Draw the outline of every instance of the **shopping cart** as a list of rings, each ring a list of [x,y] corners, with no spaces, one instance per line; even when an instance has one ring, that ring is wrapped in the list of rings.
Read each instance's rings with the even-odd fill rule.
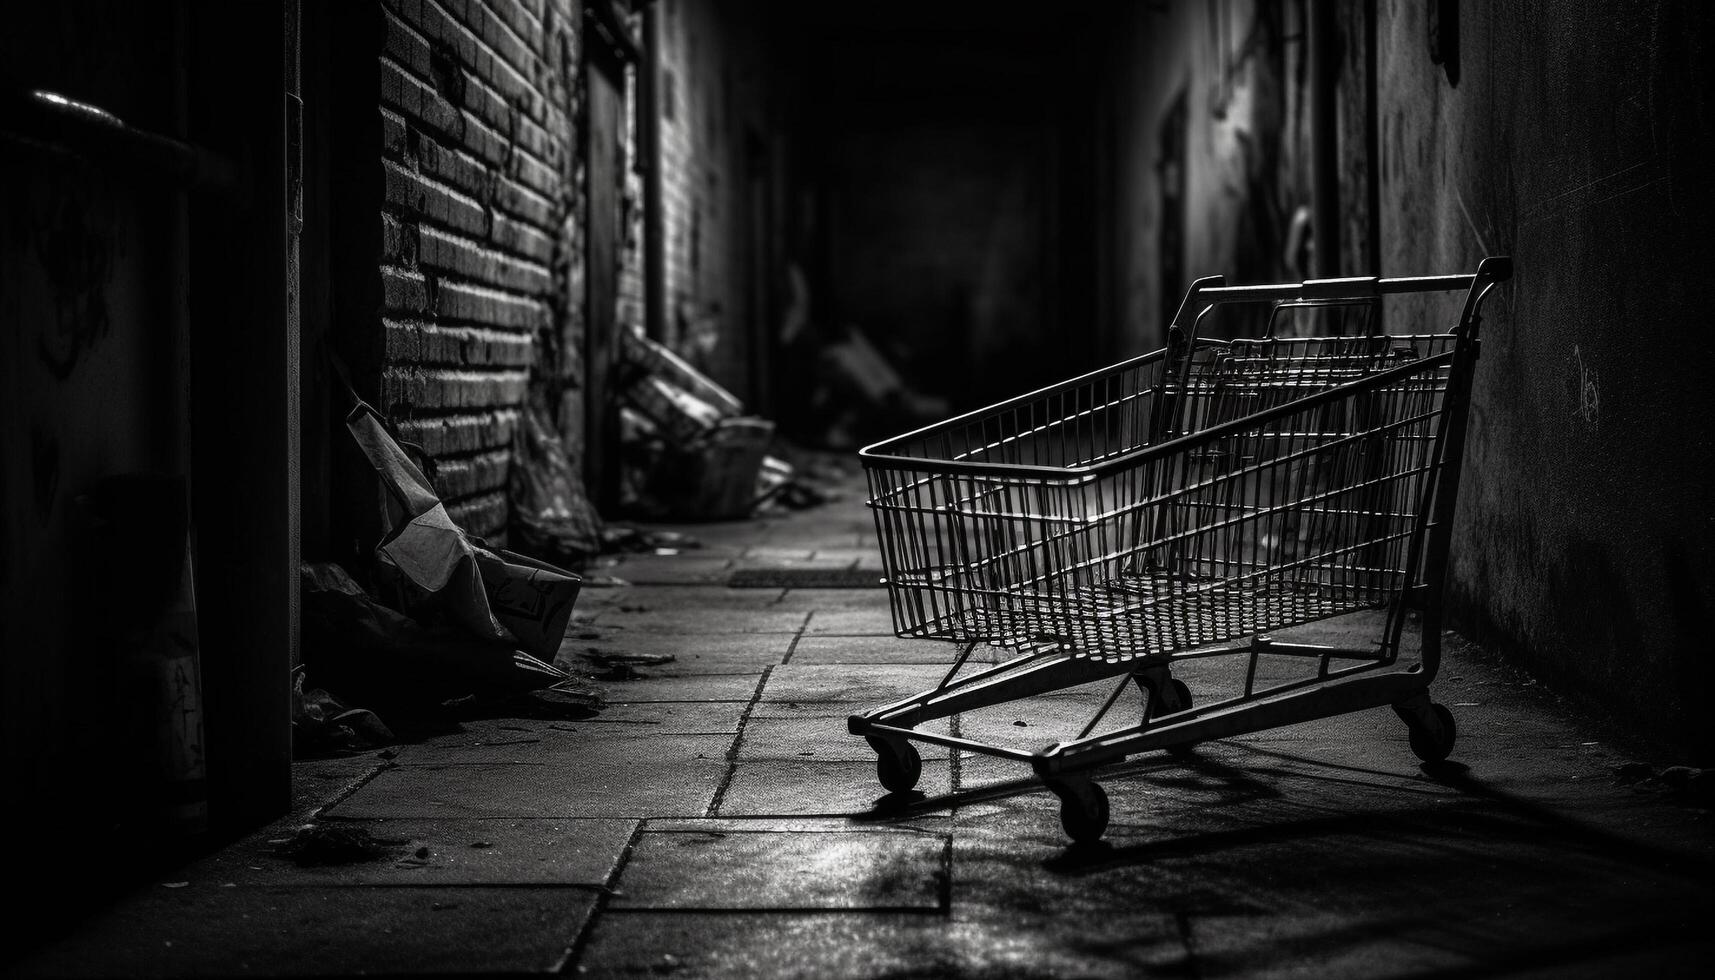
[[[1405,721],[1412,750],[1426,762],[1446,759],[1457,734],[1451,713],[1428,696],[1440,660],[1441,600],[1483,300],[1512,270],[1509,258],[1490,257],[1471,275],[1313,280],[1297,284],[1228,287],[1219,276],[1195,282],[1180,306],[1165,349],[870,446],[862,451],[897,635],[960,643],[951,668],[937,687],[849,719],[849,729],[876,749],[881,784],[896,793],[914,787],[922,769],[915,741],[1026,762],[1060,799],[1061,826],[1075,842],[1094,841],[1106,829],[1109,803],[1092,770],[1150,750],[1186,751],[1193,744],[1387,704]],[[1034,751],[921,726],[928,721],[1116,677],[1117,683],[1076,737]],[[1465,290],[1462,312],[1450,333],[1389,334],[1380,330],[1383,296]],[[1286,641],[1270,633],[1365,610],[1379,625],[1380,639],[1363,648]],[[1196,335],[1206,315],[1226,304],[1271,304],[1257,339],[1220,340]],[[1195,706],[1177,667],[1202,658],[1224,658],[1232,678],[1218,700]],[[1143,699],[1138,724],[1096,731],[1133,683]],[[1008,649],[1014,655],[997,665],[962,673],[978,645]],[[1417,656],[1402,658],[1401,640],[1410,619],[1422,628]],[[1304,318],[1319,324],[1323,336],[1289,336],[1283,323]]]

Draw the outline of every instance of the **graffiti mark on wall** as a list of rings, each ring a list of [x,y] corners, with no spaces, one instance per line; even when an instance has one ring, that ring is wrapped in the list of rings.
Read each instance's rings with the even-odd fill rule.
[[[1597,373],[1583,362],[1580,348],[1576,344],[1573,353],[1578,366],[1577,385],[1578,406],[1573,414],[1593,426],[1598,424],[1600,405],[1599,379]]]
[[[56,379],[68,378],[86,352],[108,333],[109,323],[105,289],[113,269],[113,249],[111,230],[115,222],[112,205],[105,188],[73,183],[76,177],[62,177],[36,197],[28,236],[54,291],[55,316],[38,334],[38,356]]]

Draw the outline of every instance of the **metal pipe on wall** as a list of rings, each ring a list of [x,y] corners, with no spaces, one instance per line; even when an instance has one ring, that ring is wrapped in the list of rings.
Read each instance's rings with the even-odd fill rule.
[[[637,69],[639,96],[638,154],[644,165],[644,207],[643,212],[645,329],[649,337],[664,341],[666,332],[665,287],[665,237],[663,207],[663,181],[660,138],[661,97],[660,92],[660,13],[658,4],[647,2],[643,8],[643,59]]]
[[[1340,43],[1334,0],[1310,0],[1308,5],[1310,153],[1313,257],[1312,267],[1316,277],[1329,278],[1340,276],[1338,140],[1336,86],[1340,65]]]

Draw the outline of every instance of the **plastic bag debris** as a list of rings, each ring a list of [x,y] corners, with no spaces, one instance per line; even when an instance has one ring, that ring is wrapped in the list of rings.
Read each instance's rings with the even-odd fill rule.
[[[570,567],[579,567],[603,549],[603,525],[570,461],[563,444],[540,405],[526,404],[516,438],[510,488],[514,514],[512,534],[521,551]]]
[[[582,581],[577,574],[503,550],[492,549],[457,526],[419,468],[384,427],[378,413],[360,400],[346,419],[348,429],[380,477],[386,492],[387,520],[392,529],[375,551],[385,579],[400,590],[406,609],[432,605],[481,639],[516,644],[537,655],[551,657],[558,647]]]

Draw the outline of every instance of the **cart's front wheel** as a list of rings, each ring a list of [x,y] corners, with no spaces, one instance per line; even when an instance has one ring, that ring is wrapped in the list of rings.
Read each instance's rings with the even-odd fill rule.
[[[1420,722],[1408,725],[1409,743],[1412,750],[1423,762],[1436,763],[1446,760],[1452,752],[1457,736],[1457,729],[1453,715],[1447,707],[1438,703],[1430,704],[1430,713],[1435,724],[1427,725]]]
[[[884,788],[895,793],[909,791],[916,785],[921,775],[922,764],[919,752],[909,741],[884,739],[871,737],[868,741],[878,754],[877,763],[878,778]]]
[[[1109,804],[1107,795],[1100,785],[1089,781],[1050,784],[1050,788],[1061,799],[1060,817],[1062,828],[1075,844],[1089,844],[1100,840],[1109,822]]]

